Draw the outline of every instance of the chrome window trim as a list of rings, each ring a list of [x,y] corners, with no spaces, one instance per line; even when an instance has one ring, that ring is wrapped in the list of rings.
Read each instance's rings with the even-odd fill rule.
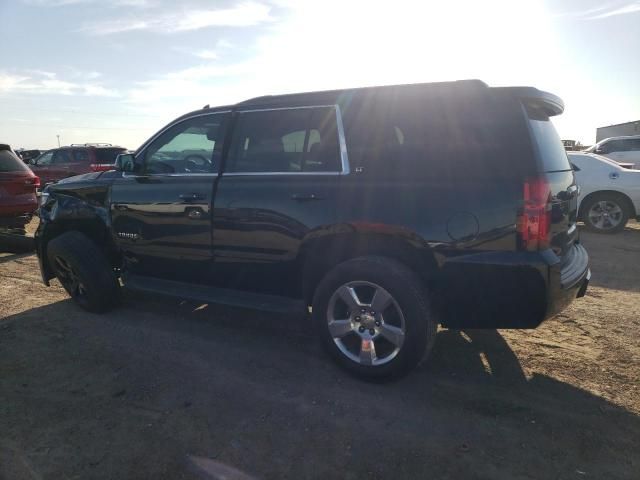
[[[317,172],[228,172],[224,171],[220,174],[216,172],[204,173],[165,173],[147,174],[141,175],[128,172],[123,172],[123,177],[134,178],[155,176],[174,177],[181,177],[185,176],[196,177],[239,176],[291,175],[313,175],[311,176],[324,175],[332,176],[339,175],[346,175],[350,173],[350,168],[341,110],[338,104],[331,105],[314,105],[291,107],[261,108],[244,110],[240,109],[236,112],[240,114],[245,113],[268,111],[274,111],[304,109],[321,108],[334,108],[336,115],[336,125],[338,136],[341,166],[341,171]],[[228,114],[234,112],[231,110],[226,110],[222,111],[208,112],[187,117],[179,121],[171,123],[157,133],[141,146],[134,156],[142,155],[149,146],[153,142],[169,129],[184,122],[198,117],[222,114]]]
[[[340,175],[346,175],[350,173],[346,141],[340,107],[336,104],[330,105],[312,105],[292,107],[265,108],[261,109],[238,110],[238,114],[267,111],[293,110],[300,109],[327,108],[333,108],[336,114],[336,125],[338,137],[340,155],[341,171],[315,172],[306,172],[302,171],[298,172],[229,172],[223,171],[221,176],[254,176],[277,175],[327,175],[331,176]]]

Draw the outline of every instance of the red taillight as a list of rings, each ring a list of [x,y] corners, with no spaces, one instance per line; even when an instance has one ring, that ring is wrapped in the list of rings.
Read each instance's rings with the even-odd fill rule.
[[[530,251],[542,250],[550,246],[551,200],[551,193],[549,184],[547,180],[543,178],[527,179],[524,184],[524,201],[523,210],[518,218],[517,229],[519,235],[520,245],[522,249]]]
[[[39,188],[40,186],[40,178],[37,176],[33,176],[35,177],[30,177],[25,180],[24,184],[29,187]]]
[[[89,165],[92,171],[97,172],[112,170],[115,168],[114,164],[102,164],[94,163]]]

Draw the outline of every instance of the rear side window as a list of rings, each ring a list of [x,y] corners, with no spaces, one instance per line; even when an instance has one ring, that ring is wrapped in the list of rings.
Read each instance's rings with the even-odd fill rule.
[[[552,122],[544,113],[531,107],[527,107],[529,122],[534,144],[537,151],[537,155],[540,160],[543,171],[547,172],[571,170],[571,166],[562,142],[558,135]]]
[[[75,162],[88,163],[89,161],[89,152],[86,150],[74,150],[73,153],[74,160]]]
[[[12,152],[8,150],[0,150],[0,172],[18,172],[29,171],[28,167]]]
[[[117,156],[125,151],[125,149],[101,148],[95,150],[95,154],[97,163],[102,164],[114,164]]]
[[[231,146],[227,169],[228,172],[256,173],[268,173],[340,172],[340,160],[335,108],[331,107],[283,109],[246,112],[240,113]]]

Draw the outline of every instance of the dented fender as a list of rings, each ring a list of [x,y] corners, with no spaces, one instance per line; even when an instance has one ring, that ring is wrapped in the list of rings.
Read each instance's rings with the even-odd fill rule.
[[[47,187],[43,192],[41,205],[39,209],[40,223],[35,234],[36,251],[43,281],[47,285],[55,275],[47,260],[47,246],[50,241],[60,235],[69,231],[78,231],[84,234],[99,245],[112,260],[116,255],[116,248],[110,233],[109,195],[111,182],[96,182],[96,177],[88,178],[84,175],[67,179],[76,181],[67,181]]]

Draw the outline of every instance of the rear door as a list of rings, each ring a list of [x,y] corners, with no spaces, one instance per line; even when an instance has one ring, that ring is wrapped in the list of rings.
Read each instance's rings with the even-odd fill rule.
[[[538,161],[538,167],[550,190],[551,205],[550,245],[554,252],[561,257],[568,251],[578,238],[577,222],[577,211],[579,190],[566,152],[553,124],[547,115],[542,109],[527,105],[526,110],[534,144],[534,148]]]
[[[213,244],[215,259],[216,283],[222,287],[265,293],[294,296],[299,293],[299,279],[295,274],[301,246],[305,241],[322,232],[323,227],[335,223],[339,175],[344,173],[335,106],[245,111],[238,112],[225,169],[216,189],[213,228]]]
[[[212,267],[211,230],[211,216],[214,184],[218,173],[228,114],[212,112],[182,120],[168,128],[136,155],[136,160],[143,164],[142,170],[134,174],[126,173],[113,184],[111,194],[111,215],[114,240],[124,253],[128,273],[189,282],[207,283]]]

